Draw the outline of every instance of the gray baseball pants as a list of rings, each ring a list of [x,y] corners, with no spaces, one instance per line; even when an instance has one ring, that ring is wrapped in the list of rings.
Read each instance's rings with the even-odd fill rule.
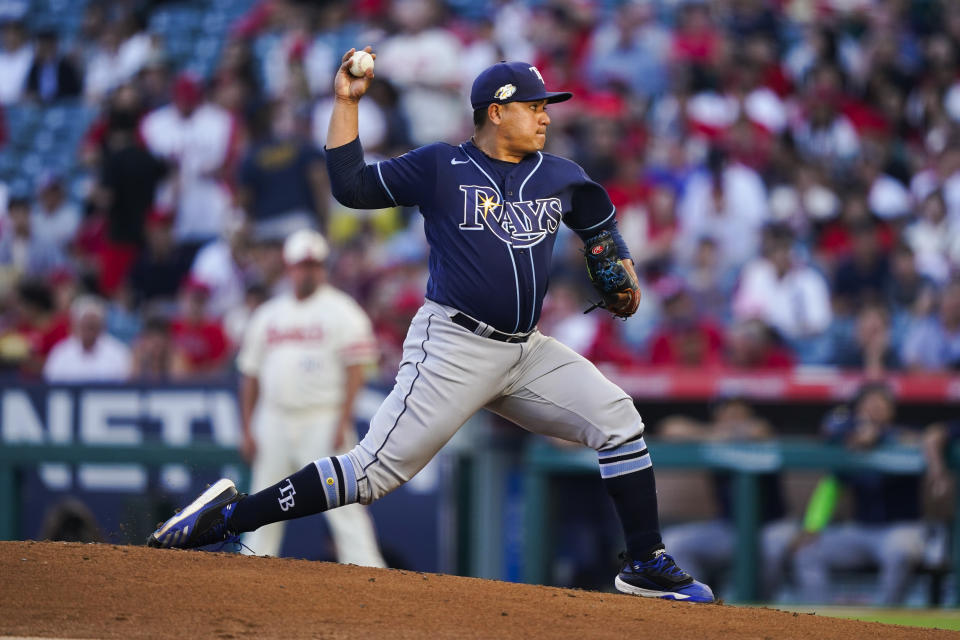
[[[394,388],[372,419],[368,433],[346,456],[356,474],[357,500],[367,505],[411,479],[476,411],[485,408],[532,432],[583,444],[601,452],[601,463],[626,451],[641,450],[644,425],[629,395],[607,379],[589,361],[556,340],[535,330],[524,343],[505,343],[477,335],[449,320],[456,311],[427,299],[412,322],[405,341],[403,357]],[[651,466],[649,455],[622,465],[605,464],[605,478]]]

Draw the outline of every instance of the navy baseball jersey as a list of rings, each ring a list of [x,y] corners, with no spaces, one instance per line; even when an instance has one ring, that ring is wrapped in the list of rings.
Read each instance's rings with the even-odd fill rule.
[[[418,206],[425,220],[425,232],[430,248],[427,298],[455,308],[508,334],[533,330],[538,321],[547,287],[553,248],[560,223],[564,223],[585,238],[606,229],[615,231],[615,210],[605,190],[587,176],[581,167],[568,160],[543,152],[532,153],[516,164],[490,158],[469,141],[456,146],[438,142],[373,165],[364,165],[359,140],[327,151],[333,193],[342,204],[357,208],[377,208],[389,206]]]

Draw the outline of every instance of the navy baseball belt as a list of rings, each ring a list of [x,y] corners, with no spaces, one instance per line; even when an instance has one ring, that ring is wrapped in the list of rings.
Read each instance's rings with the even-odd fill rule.
[[[527,341],[532,332],[528,332],[524,334],[513,334],[502,332],[480,322],[462,313],[458,312],[449,317],[453,322],[480,336],[507,343],[522,343]]]

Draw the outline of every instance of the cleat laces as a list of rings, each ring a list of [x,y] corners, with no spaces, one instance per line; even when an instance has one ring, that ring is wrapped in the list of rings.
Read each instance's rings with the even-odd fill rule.
[[[638,564],[650,564],[652,561],[652,566],[657,570],[663,574],[673,578],[682,579],[689,577],[683,570],[679,568],[673,558],[662,549],[654,552],[654,559],[647,563],[635,563]]]
[[[644,561],[632,559],[627,553],[621,553],[619,557],[623,561],[626,568],[633,572],[640,573],[653,573],[673,579],[675,582],[692,581],[692,577],[678,566],[672,556],[667,553],[664,549],[658,549],[653,552],[653,557],[649,560]]]

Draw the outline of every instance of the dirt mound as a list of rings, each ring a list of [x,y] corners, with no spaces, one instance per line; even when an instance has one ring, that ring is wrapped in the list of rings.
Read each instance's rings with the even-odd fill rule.
[[[559,589],[405,571],[372,569],[317,562],[93,544],[26,542],[0,542],[0,635],[81,638],[175,637],[184,633],[201,638],[285,637],[338,638],[597,638],[654,637],[747,639],[792,638],[893,640],[956,637],[949,632],[849,621],[760,609],[664,602],[613,594]]]

